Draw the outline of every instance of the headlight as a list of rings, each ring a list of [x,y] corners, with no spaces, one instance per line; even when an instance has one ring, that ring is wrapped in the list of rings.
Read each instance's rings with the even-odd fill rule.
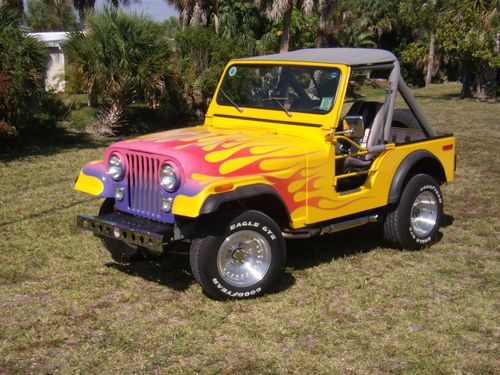
[[[175,169],[172,165],[167,163],[162,166],[160,173],[160,184],[163,188],[169,192],[173,192],[177,187],[178,182],[177,179],[177,175]]]
[[[112,154],[109,159],[108,162],[107,174],[113,179],[116,180],[120,180],[123,176],[123,169],[121,160],[118,155],[114,154]]]

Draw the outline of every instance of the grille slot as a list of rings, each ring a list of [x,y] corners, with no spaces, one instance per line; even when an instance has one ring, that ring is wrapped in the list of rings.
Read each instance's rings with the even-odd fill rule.
[[[126,157],[128,168],[127,178],[128,188],[128,209],[136,215],[153,219],[159,219],[161,214],[160,204],[159,171],[160,162],[156,158],[138,153],[127,153]]]

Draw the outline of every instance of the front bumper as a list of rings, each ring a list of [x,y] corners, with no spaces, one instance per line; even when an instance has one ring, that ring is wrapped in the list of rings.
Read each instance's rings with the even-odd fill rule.
[[[116,212],[95,217],[90,215],[77,215],[77,226],[81,228],[92,232],[99,237],[106,237],[118,240],[129,244],[147,248],[159,252],[163,251],[164,246],[174,240],[174,226],[170,224],[157,223],[150,220]]]

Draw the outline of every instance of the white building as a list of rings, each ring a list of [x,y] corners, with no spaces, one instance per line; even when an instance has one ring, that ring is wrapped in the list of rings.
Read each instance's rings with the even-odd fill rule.
[[[65,59],[62,48],[62,44],[67,40],[68,36],[67,32],[37,32],[28,34],[38,39],[47,46],[49,51],[47,69],[45,79],[45,87],[46,91],[52,90],[56,92],[63,92],[65,87]]]

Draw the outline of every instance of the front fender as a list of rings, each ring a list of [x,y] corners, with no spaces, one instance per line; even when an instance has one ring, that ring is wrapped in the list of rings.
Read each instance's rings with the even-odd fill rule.
[[[109,180],[104,162],[101,160],[93,161],[88,163],[84,166],[76,180],[74,189],[86,193],[96,196],[107,197],[114,197],[113,192],[112,185]]]
[[[256,184],[248,186],[243,186],[231,191],[218,194],[210,195],[203,204],[200,210],[200,214],[206,214],[215,212],[225,203],[263,195],[271,195],[280,202],[282,207],[285,208],[286,206],[280,196],[272,186],[264,184]]]

